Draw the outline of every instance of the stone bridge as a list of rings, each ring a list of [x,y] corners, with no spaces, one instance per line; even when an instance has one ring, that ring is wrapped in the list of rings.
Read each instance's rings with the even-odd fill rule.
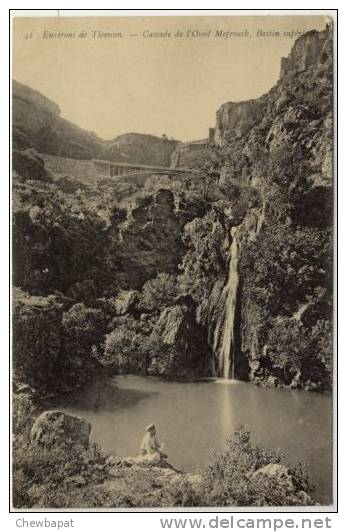
[[[110,178],[115,177],[132,177],[156,175],[187,175],[193,171],[187,168],[172,168],[146,165],[135,163],[127,163],[103,160],[99,159],[93,159],[92,161],[94,165],[96,178],[97,177],[101,178],[106,177]]]

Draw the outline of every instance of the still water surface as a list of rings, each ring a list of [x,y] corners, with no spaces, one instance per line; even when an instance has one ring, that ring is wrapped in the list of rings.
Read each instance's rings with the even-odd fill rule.
[[[65,412],[84,417],[92,423],[91,439],[122,456],[136,456],[145,427],[153,421],[156,425],[159,438],[164,444],[170,461],[176,468],[189,472],[197,471],[205,466],[209,459],[211,450],[224,447],[226,439],[240,423],[250,430],[253,441],[265,447],[280,448],[286,455],[289,463],[301,462],[305,464],[311,479],[316,486],[315,499],[323,504],[330,504],[332,497],[332,401],[330,396],[291,390],[273,390],[238,381],[173,382],[150,377],[118,376],[94,384],[92,388],[83,392],[75,406],[64,408]]]

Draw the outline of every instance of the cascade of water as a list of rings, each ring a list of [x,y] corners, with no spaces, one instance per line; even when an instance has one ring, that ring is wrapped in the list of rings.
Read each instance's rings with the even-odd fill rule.
[[[233,227],[230,232],[231,238],[229,272],[228,281],[223,290],[222,295],[224,310],[220,316],[216,325],[214,340],[214,347],[215,353],[218,348],[219,367],[219,375],[227,379],[234,378],[234,326],[236,303],[238,285],[239,279],[238,270],[239,248],[237,227]],[[222,327],[221,339],[219,340],[220,332]]]
[[[227,282],[222,291],[220,301],[218,305],[218,317],[214,328],[213,339],[213,352],[215,356],[213,361],[214,373],[226,379],[235,379],[235,340],[234,336],[235,326],[235,317],[239,279],[239,274],[238,267],[240,251],[240,238],[241,230],[247,233],[249,238],[257,238],[261,230],[265,220],[265,202],[263,202],[262,208],[252,210],[253,224],[249,226],[249,219],[246,218],[242,224],[231,228],[230,235],[229,264],[229,273]],[[254,215],[256,219],[254,224]]]
[[[259,235],[261,229],[265,220],[265,207],[266,209],[265,201],[263,201],[261,210],[260,211],[258,214],[257,220],[256,231],[256,235]]]

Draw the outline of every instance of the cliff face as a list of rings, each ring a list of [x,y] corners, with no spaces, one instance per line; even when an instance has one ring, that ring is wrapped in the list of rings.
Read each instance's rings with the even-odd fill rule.
[[[332,26],[327,26],[326,31],[324,32],[311,31],[306,33],[297,39],[288,57],[289,58],[282,58],[281,65],[280,77],[282,77],[304,71],[308,68],[324,62],[331,58],[332,46]]]
[[[41,108],[42,112],[55,117],[60,116],[60,110],[58,105],[37,91],[25,85],[13,80],[13,94],[17,106],[18,115],[13,117],[14,123],[17,117],[20,118],[21,109],[23,113],[32,111],[34,107]],[[36,117],[39,122],[43,115]],[[36,118],[33,115],[32,118]]]
[[[103,158],[116,161],[129,162],[162,166],[169,166],[171,154],[177,146],[178,141],[135,133],[130,133],[119,136],[109,141],[99,138],[95,133],[86,131],[61,117],[59,106],[38,92],[14,80],[13,81],[12,107],[13,111],[13,145],[16,150],[23,150],[29,148],[34,148],[41,153],[77,159]]]
[[[185,223],[201,213],[198,206],[188,205],[177,211],[175,203],[175,195],[168,189],[159,189],[155,194],[151,194],[144,197],[137,198],[128,205],[127,217],[123,224],[115,230],[113,243],[116,246],[122,272],[119,279],[124,279],[126,286],[133,286],[140,287],[146,281],[160,272],[172,273],[176,272],[184,252],[184,247],[180,236]]]
[[[208,347],[206,331],[203,327],[196,322],[195,309],[190,300],[186,301],[182,297],[180,304],[174,306],[165,308],[160,315],[158,320],[153,329],[152,336],[153,344],[158,343],[162,346],[157,356],[152,356],[150,365],[148,369],[149,373],[166,375],[169,374],[180,376],[190,375],[201,376],[210,375],[212,366],[210,351]]]
[[[216,115],[215,141],[218,146],[233,148],[249,158],[253,156],[255,148],[262,145],[265,136],[267,150],[273,151],[288,144],[294,147],[301,147],[306,151],[312,166],[312,174],[321,174],[319,178],[324,181],[331,179],[332,173],[332,153],[331,149],[332,129],[332,50],[333,44],[331,27],[327,26],[326,30],[321,32],[313,31],[302,35],[295,43],[288,57],[282,59],[280,79],[273,89],[259,99],[243,102],[229,102],[222,105]]]
[[[309,32],[297,40],[288,58],[282,61],[281,78],[273,89],[256,101],[224,104],[217,113],[216,138],[224,158],[221,173],[224,188],[248,185],[248,193],[253,190],[262,206],[258,211],[259,229],[253,234],[245,223],[251,214],[248,206],[241,225],[237,220],[240,250],[238,267],[239,283],[233,329],[235,333],[234,357],[237,375],[241,376],[247,373],[250,380],[272,386],[283,385],[321,390],[329,387],[332,351],[331,244],[332,204],[332,148],[332,30],[328,27],[324,32]],[[235,226],[235,220],[225,212],[227,225]]]
[[[232,139],[241,137],[248,133],[253,126],[261,121],[261,119],[264,113],[264,109],[261,100],[248,100],[250,101],[238,102],[228,102],[222,105],[218,110],[216,114],[215,141],[217,145],[221,146]]]
[[[100,141],[95,134],[85,131],[64,119],[60,115],[60,110],[57,105],[36,91],[14,80],[13,85],[12,105],[13,121],[13,147],[20,150],[31,147],[40,152],[81,159],[88,159],[96,156],[99,150]]]

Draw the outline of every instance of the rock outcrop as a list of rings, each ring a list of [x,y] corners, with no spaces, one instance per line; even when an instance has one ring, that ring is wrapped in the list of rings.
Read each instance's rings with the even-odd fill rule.
[[[304,489],[298,489],[297,480],[290,468],[285,465],[276,463],[270,463],[265,466],[255,471],[251,476],[251,480],[259,483],[260,481],[265,486],[267,485],[272,486],[276,485],[278,490],[279,495],[284,492],[293,499],[293,502],[296,502],[298,506],[310,506],[314,504],[312,499]]]
[[[127,285],[138,288],[146,281],[161,272],[171,273],[176,272],[184,251],[184,247],[181,237],[181,231],[185,223],[201,213],[200,205],[191,205],[187,202],[177,211],[174,193],[168,189],[159,189],[157,192],[136,198],[128,207],[127,218],[114,235],[114,244],[117,248],[117,253],[122,265],[120,279],[127,280]]]
[[[332,134],[332,116],[321,117],[320,113],[315,114],[315,109],[306,105],[297,105],[295,106],[290,106],[274,120],[266,138],[266,145],[269,152],[274,152],[277,150],[284,149],[288,145],[295,147],[300,147],[310,153],[312,160],[312,173],[317,185],[331,184],[332,174],[333,169],[332,164],[333,159],[331,138]]]
[[[242,102],[228,102],[223,104],[218,110],[216,114],[215,141],[217,145],[222,146],[227,142],[233,139],[242,137],[250,131],[253,126],[260,122],[264,114],[264,108],[262,100],[250,100]]]
[[[324,32],[315,31],[315,30],[307,32],[296,40],[294,45],[288,57],[281,60],[281,67],[280,76],[282,77],[295,74],[304,71],[308,68],[332,59],[332,27],[331,22],[326,27]]]
[[[37,418],[31,430],[30,436],[32,444],[47,448],[51,448],[57,446],[65,445],[69,447],[78,446],[88,448],[89,444],[89,438],[91,430],[91,424],[82,418],[65,414],[64,412],[50,410],[43,413]]]
[[[177,305],[165,308],[162,312],[153,330],[152,335],[153,342],[161,346],[158,353],[150,359],[149,373],[169,375],[186,376],[191,375],[202,376],[211,374],[212,363],[210,351],[207,344],[207,339],[206,330],[196,322],[196,315],[194,302],[188,297],[179,300]]]
[[[118,295],[116,299],[114,304],[117,315],[121,316],[126,314],[132,311],[137,305],[139,301],[139,293],[134,290],[122,290]]]
[[[100,142],[96,135],[85,131],[61,117],[59,107],[53,102],[38,92],[18,82],[13,80],[12,91],[13,135],[13,146],[17,149],[23,149],[29,147],[33,147],[39,152],[54,154],[80,159],[87,159],[97,156]]]
[[[326,30],[321,32],[315,31],[308,32],[297,39],[288,57],[282,59],[280,78],[277,84],[266,94],[257,99],[241,102],[227,102],[220,107],[216,115],[215,141],[218,146],[230,146],[234,145],[240,156],[252,156],[256,144],[261,143],[265,134],[267,149],[275,149],[286,142],[295,147],[300,147],[307,151],[311,159],[313,172],[321,173],[324,179],[331,180],[332,170],[332,57],[333,44],[331,26],[327,26]]]

